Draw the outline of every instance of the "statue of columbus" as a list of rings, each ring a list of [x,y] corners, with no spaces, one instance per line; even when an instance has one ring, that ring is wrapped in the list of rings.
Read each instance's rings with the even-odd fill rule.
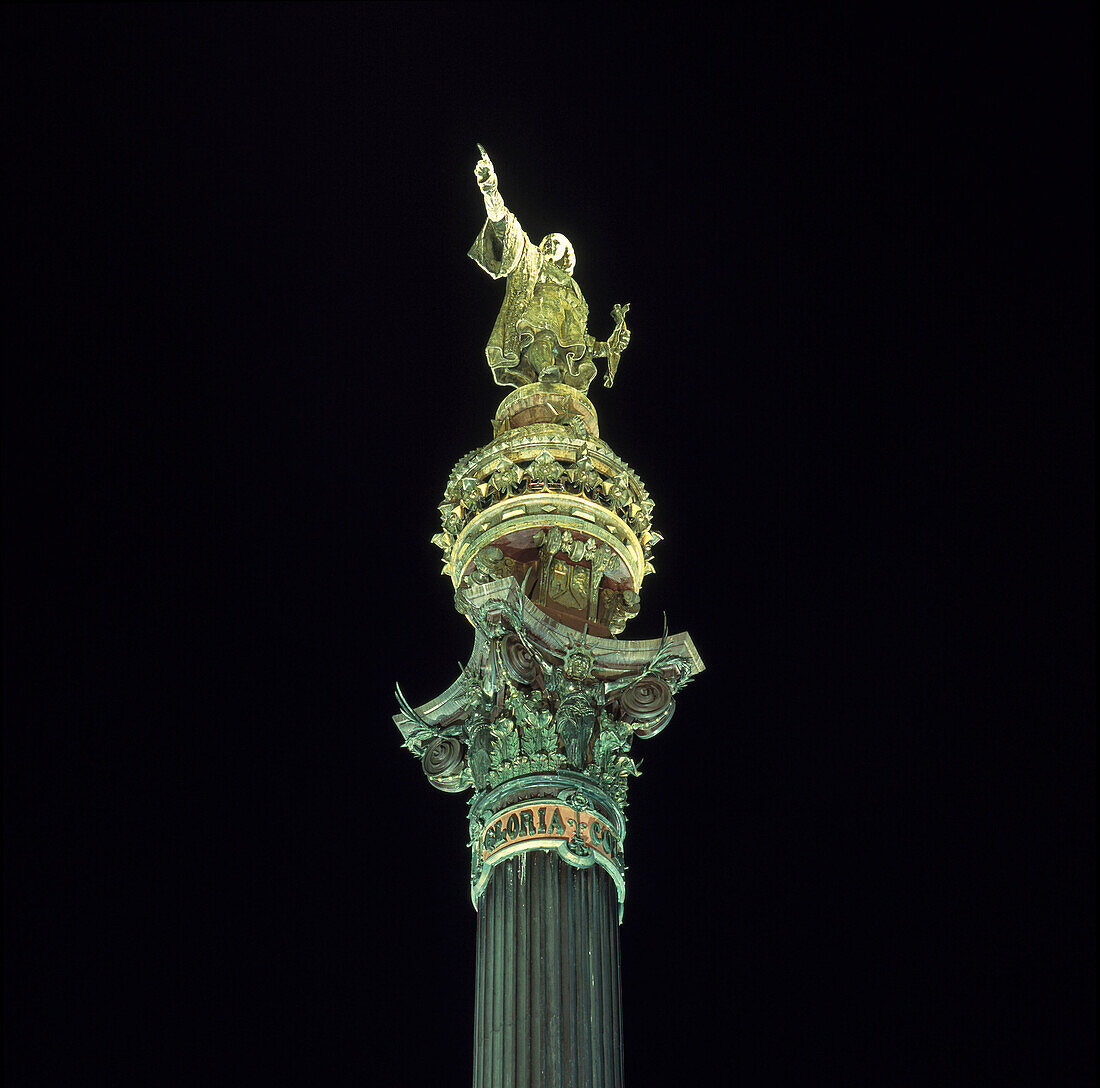
[[[494,167],[480,144],[481,157],[475,168],[475,178],[484,198],[487,219],[468,254],[492,278],[507,280],[504,300],[485,350],[496,384],[519,387],[539,381],[566,384],[584,393],[596,375],[595,358],[608,358],[608,371],[603,384],[612,387],[620,357],[631,339],[624,320],[630,304],[613,307],[614,329],[607,342],[595,341],[587,332],[588,306],[573,274],[577,260],[571,243],[559,233],[548,234],[536,248],[501,199]]]

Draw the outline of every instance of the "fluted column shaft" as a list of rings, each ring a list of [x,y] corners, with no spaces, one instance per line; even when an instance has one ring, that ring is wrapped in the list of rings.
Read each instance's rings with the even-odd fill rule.
[[[532,850],[504,861],[496,867],[481,899],[477,929],[477,966],[473,1088],[622,1088],[622,1036],[618,898],[614,883],[600,866],[578,870],[550,851]]]

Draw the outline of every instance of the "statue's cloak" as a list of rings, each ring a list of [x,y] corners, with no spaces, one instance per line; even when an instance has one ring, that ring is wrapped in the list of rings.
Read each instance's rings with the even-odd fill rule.
[[[586,326],[589,307],[573,277],[549,260],[529,240],[512,213],[506,211],[500,238],[497,233],[501,225],[487,219],[468,254],[490,277],[507,279],[505,297],[484,352],[497,384],[516,387],[539,381],[539,376],[521,356],[538,332],[550,332],[556,344],[563,383],[586,388],[596,370],[588,355]]]

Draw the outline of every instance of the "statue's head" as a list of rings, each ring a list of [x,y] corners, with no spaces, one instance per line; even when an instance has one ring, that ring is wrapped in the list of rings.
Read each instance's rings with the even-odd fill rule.
[[[595,662],[595,655],[582,643],[573,642],[568,646],[564,655],[562,668],[565,675],[571,679],[578,680],[584,680],[590,678]]]
[[[576,263],[575,253],[572,245],[566,237],[557,233],[551,233],[544,237],[539,248],[544,257],[556,265],[568,274],[572,276]]]

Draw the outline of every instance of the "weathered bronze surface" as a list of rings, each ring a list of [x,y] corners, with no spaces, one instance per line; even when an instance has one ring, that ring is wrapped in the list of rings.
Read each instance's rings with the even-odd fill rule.
[[[628,779],[639,772],[630,751],[634,735],[647,739],[662,731],[675,713],[675,695],[703,666],[687,634],[635,642],[576,633],[533,604],[512,575],[458,593],[459,606],[475,627],[475,644],[469,662],[457,680],[436,699],[413,710],[399,694],[403,712],[394,717],[408,748],[420,757],[429,782],[446,792],[476,791],[471,805],[472,887],[475,904],[488,876],[482,870],[523,849],[556,849],[565,860],[580,866],[604,864],[625,896],[621,845],[625,830]],[[493,832],[493,850],[485,847],[485,831],[512,806],[534,799],[584,812],[598,800],[601,818],[614,837],[554,836],[530,834],[521,821],[510,829],[506,817],[501,831],[509,847]],[[570,850],[569,843],[586,849]]]
[[[622,1010],[618,916],[615,887],[603,868],[577,869],[554,854],[535,851],[508,859],[496,870],[478,915],[473,1088],[620,1088],[623,1083]]]
[[[639,773],[631,742],[657,736],[673,716],[676,694],[704,667],[686,633],[630,642],[617,637],[639,610],[641,586],[660,535],[652,526],[653,503],[637,474],[600,438],[596,409],[585,394],[601,357],[609,359],[605,385],[610,386],[630,335],[623,320],[628,306],[615,307],[616,327],[606,343],[587,335],[587,305],[572,275],[576,263],[571,244],[558,234],[533,247],[500,198],[494,168],[483,150],[475,171],[488,217],[469,255],[492,277],[506,279],[506,295],[485,352],[497,384],[516,386],[496,411],[491,442],[461,458],[446,481],[436,537],[459,610],[475,629],[473,651],[457,679],[439,696],[414,709],[398,689],[397,726],[433,786],[448,792],[473,791],[469,807],[472,900],[479,911],[475,1084],[503,1088],[514,1085],[619,1085],[622,1077],[617,927],[626,891],[624,851],[628,780]],[[553,1017],[543,1032],[536,1024],[544,1008]]]

